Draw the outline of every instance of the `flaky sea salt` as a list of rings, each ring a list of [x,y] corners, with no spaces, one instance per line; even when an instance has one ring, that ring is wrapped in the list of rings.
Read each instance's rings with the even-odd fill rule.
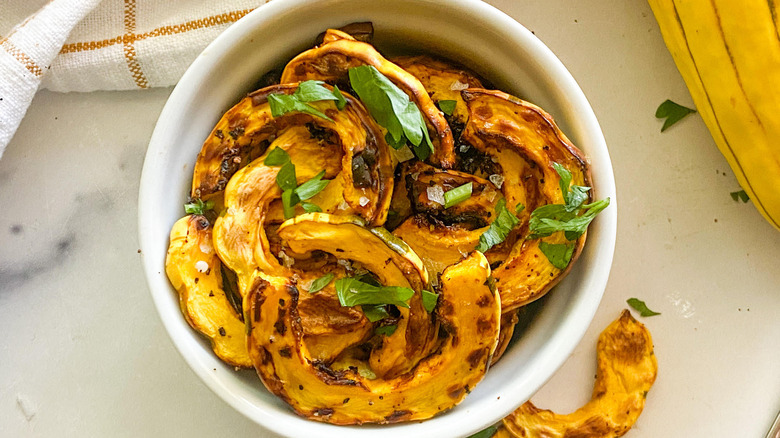
[[[348,207],[349,209],[349,204],[345,201],[347,200],[343,200],[338,206],[338,210],[346,210]]]
[[[428,199],[432,202],[439,203],[437,204],[443,205],[445,204],[444,191],[441,186],[436,185],[432,186],[426,188]]]
[[[392,149],[393,154],[398,162],[400,163],[408,161],[416,157],[409,147],[404,146],[399,149]]]
[[[455,80],[450,86],[450,90],[454,91],[458,91],[463,90],[469,88],[469,85],[465,83],[460,82],[459,80]]]
[[[462,153],[464,153],[468,151],[470,147],[469,145],[465,144],[461,144],[459,147],[459,151]]]
[[[504,176],[500,174],[491,174],[488,179],[498,188],[500,189],[502,186],[504,182]]]
[[[361,196],[359,199],[359,205],[362,207],[366,206],[370,201],[369,198],[365,197],[366,196]]]
[[[209,269],[209,264],[205,261],[201,260],[195,263],[195,267],[198,272],[203,273],[207,272]]]
[[[286,267],[290,267],[294,264],[295,260],[291,257],[288,256],[284,251],[280,251],[278,255],[278,256],[282,261],[283,265]]]

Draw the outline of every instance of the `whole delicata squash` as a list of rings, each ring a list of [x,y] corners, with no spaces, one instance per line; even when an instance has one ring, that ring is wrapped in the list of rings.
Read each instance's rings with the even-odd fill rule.
[[[437,354],[428,356],[407,373],[390,379],[365,377],[357,367],[336,370],[321,363],[311,360],[302,336],[297,307],[301,292],[290,280],[278,277],[269,278],[246,298],[250,320],[249,351],[259,375],[268,389],[291,405],[299,414],[311,419],[337,424],[389,423],[429,418],[456,405],[484,376],[495,348],[499,329],[500,299],[487,285],[490,269],[484,256],[477,251],[461,262],[446,269],[441,278],[441,296],[436,312],[445,337]]]

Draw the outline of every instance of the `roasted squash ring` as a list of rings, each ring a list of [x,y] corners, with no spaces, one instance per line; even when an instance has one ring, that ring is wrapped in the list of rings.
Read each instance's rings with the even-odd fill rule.
[[[438,354],[428,356],[409,373],[390,379],[368,379],[352,369],[336,371],[307,359],[309,355],[301,338],[301,329],[297,314],[298,289],[287,279],[275,277],[261,280],[261,286],[251,292],[246,301],[251,327],[248,342],[250,354],[258,374],[267,388],[289,404],[301,415],[314,420],[338,424],[389,423],[427,419],[456,405],[484,376],[495,348],[499,330],[500,300],[487,285],[490,269],[484,256],[477,251],[463,261],[448,268],[442,275],[441,297],[436,312],[446,335]]]
[[[513,437],[536,438],[552,438],[575,437],[610,438],[622,436],[633,426],[643,409],[647,394],[657,377],[657,363],[650,334],[644,325],[636,321],[628,310],[624,310],[619,318],[607,327],[600,335],[597,346],[598,364],[596,380],[591,401],[573,413],[566,415],[560,415],[548,410],[541,410],[528,401],[503,420],[503,430],[498,436],[507,432]]]
[[[362,65],[370,65],[374,67],[408,95],[413,102],[417,104],[432,134],[431,138],[434,145],[434,152],[429,160],[443,168],[450,168],[455,165],[454,143],[451,130],[443,114],[436,106],[425,88],[418,79],[401,68],[384,58],[372,45],[356,40],[344,32],[332,30],[327,31],[322,45],[303,52],[291,60],[284,69],[281,78],[281,83],[298,82],[308,80],[320,80],[333,84],[341,83],[344,85],[350,68]]]
[[[298,216],[282,224],[278,231],[280,236],[294,253],[305,253],[317,250],[326,252],[340,258],[361,263],[365,269],[375,274],[382,285],[408,287],[416,292],[409,303],[410,309],[399,308],[400,316],[396,330],[392,335],[384,337],[382,346],[372,350],[369,360],[371,370],[379,377],[391,377],[407,372],[431,352],[439,329],[423,306],[420,291],[428,288],[428,274],[418,256],[404,243],[380,228],[370,230],[364,227],[365,223],[358,218],[312,213]]]
[[[194,329],[208,337],[217,356],[230,365],[241,367],[251,367],[252,363],[249,357],[247,349],[244,323],[231,304],[224,289],[221,268],[222,263],[213,248],[211,224],[204,216],[190,215],[179,219],[172,228],[170,235],[170,243],[166,260],[166,272],[174,288],[178,291],[181,310],[187,321]]]
[[[520,203],[526,208],[518,215],[523,224],[515,238],[515,243],[506,259],[493,273],[497,286],[502,298],[502,307],[506,313],[541,297],[563,278],[573,266],[585,243],[586,234],[577,239],[571,260],[566,269],[560,270],[551,264],[539,248],[539,242],[543,241],[554,244],[567,242],[561,231],[543,239],[524,240],[528,233],[526,225],[531,211],[544,204],[564,204],[559,184],[560,178],[551,164],[556,162],[567,168],[572,174],[572,184],[592,186],[587,162],[580,151],[568,139],[557,126],[550,115],[538,107],[502,92],[476,89],[469,89],[462,92],[469,109],[469,119],[460,139],[488,156],[501,167],[502,175],[502,192],[511,211]],[[589,200],[594,195],[589,191]]]

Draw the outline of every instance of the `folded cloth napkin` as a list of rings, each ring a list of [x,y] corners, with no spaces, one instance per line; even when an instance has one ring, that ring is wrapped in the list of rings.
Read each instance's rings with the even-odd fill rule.
[[[14,134],[39,87],[61,92],[80,91],[141,89],[175,84],[195,57],[225,28],[268,0],[106,0],[52,0],[48,2],[24,0],[4,0],[0,8],[0,157]]]

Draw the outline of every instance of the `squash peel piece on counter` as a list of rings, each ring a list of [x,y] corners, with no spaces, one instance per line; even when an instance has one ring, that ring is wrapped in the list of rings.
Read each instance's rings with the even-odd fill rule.
[[[411,372],[389,379],[363,377],[356,369],[334,370],[320,363],[310,361],[304,344],[301,340],[301,329],[297,316],[298,289],[289,280],[275,277],[263,281],[263,287],[253,290],[246,300],[250,319],[249,350],[258,374],[268,389],[291,405],[299,414],[310,419],[337,424],[390,423],[427,419],[456,405],[484,376],[495,348],[499,329],[500,299],[486,284],[491,270],[482,253],[474,252],[463,261],[446,269],[442,275],[441,297],[436,312],[446,336],[438,353],[424,358]]]
[[[600,335],[597,346],[597,375],[591,401],[571,414],[561,415],[548,410],[539,409],[529,401],[505,418],[494,437],[554,438],[576,437],[589,438],[610,438],[622,436],[633,426],[644,408],[646,397],[657,376],[657,363],[650,334],[644,325],[635,320],[629,310],[624,310],[619,318],[608,326]]]

